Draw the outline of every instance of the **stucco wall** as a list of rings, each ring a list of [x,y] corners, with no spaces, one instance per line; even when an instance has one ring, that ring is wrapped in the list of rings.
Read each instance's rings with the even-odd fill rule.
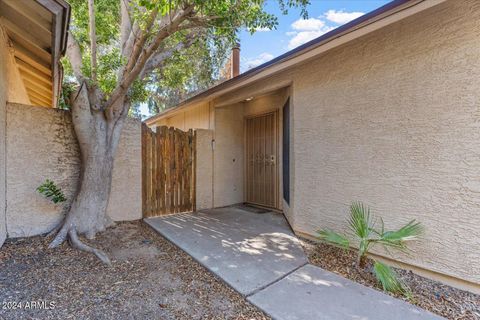
[[[62,207],[54,205],[37,193],[35,189],[47,178],[52,180],[63,188],[67,198],[71,199],[77,185],[79,169],[78,147],[71,123],[70,113],[66,111],[14,104],[8,104],[7,109],[7,226],[9,237],[31,236],[49,231],[62,218]],[[141,135],[140,122],[129,118],[124,127],[114,166],[111,199],[107,210],[109,215],[115,220],[141,219]]]
[[[6,117],[7,101],[11,101],[23,103],[28,103],[30,102],[15,62],[12,49],[9,45],[8,38],[3,28],[0,25],[0,246],[2,245],[7,236],[6,215],[6,142]]]
[[[241,103],[215,109],[215,138],[214,161],[214,206],[219,207],[244,202],[244,166],[243,162],[244,154],[244,124],[243,122],[244,110],[242,102]]]
[[[112,180],[112,189],[107,210],[107,214],[115,220],[120,221],[134,220],[142,218],[142,169],[141,146],[141,125],[140,121],[129,118],[124,125],[114,164]]]
[[[313,235],[320,228],[345,229],[348,204],[359,199],[370,205],[377,214],[383,217],[387,228],[396,228],[412,219],[422,222],[426,229],[425,239],[414,244],[412,256],[396,255],[403,262],[480,284],[480,103],[480,2],[473,0],[447,2],[353,42],[295,70],[293,83],[294,99],[293,103],[295,175],[294,190],[295,196],[294,229]]]
[[[199,210],[213,208],[213,150],[212,148],[213,130],[198,129],[195,130],[196,138],[196,209]]]
[[[480,2],[474,0],[456,1],[451,0],[358,39],[296,67],[218,98],[217,102],[228,101],[235,96],[249,97],[275,83],[291,83],[291,204],[286,209],[296,232],[315,236],[318,229],[326,227],[340,231],[345,230],[349,204],[353,201],[362,201],[371,206],[374,212],[383,218],[388,228],[397,228],[412,219],[422,222],[426,230],[424,239],[414,244],[410,255],[395,254],[394,259],[417,268],[437,272],[445,281],[452,277],[480,285],[480,238],[477,233],[480,223],[480,48]],[[218,168],[218,159],[226,149],[224,162],[229,163],[227,155],[233,152],[227,148],[221,149],[221,137],[227,134],[227,123],[232,122],[232,111],[222,107],[217,110],[215,164],[215,206],[222,195],[217,193],[227,182],[216,176],[226,174],[229,180],[235,175],[233,166]],[[230,131],[240,135],[237,123]],[[240,145],[233,144],[228,147],[236,150]]]
[[[6,86],[7,80],[7,64],[5,51],[6,51],[4,39],[2,30],[0,30],[0,248],[6,238],[6,223],[5,212],[6,208],[5,195],[5,177],[6,163],[5,146],[6,142],[5,140],[6,112],[7,90]]]

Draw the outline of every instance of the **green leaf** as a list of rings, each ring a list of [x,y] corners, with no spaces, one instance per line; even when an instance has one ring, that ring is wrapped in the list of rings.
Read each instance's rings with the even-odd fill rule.
[[[327,229],[323,229],[318,232],[319,235],[318,238],[329,243],[340,246],[341,247],[347,249],[349,248],[349,241],[346,237],[342,235]]]
[[[406,242],[416,240],[424,233],[424,229],[421,223],[412,220],[404,226],[399,229],[395,231],[383,231],[380,235],[380,239],[378,239],[378,242],[387,247],[393,247],[402,250],[407,250]]]
[[[375,261],[374,266],[374,273],[377,279],[381,284],[384,290],[389,292],[406,294],[410,290],[406,286],[398,277],[395,271],[390,267],[380,262]]]
[[[373,218],[370,214],[370,210],[367,206],[360,202],[354,202],[350,207],[350,212],[351,214],[349,220],[349,226],[353,233],[361,239],[367,239],[370,235],[375,223]]]
[[[47,180],[43,183],[38,187],[37,186],[37,191],[51,201],[56,204],[59,203],[64,202],[67,200],[61,189],[52,181],[48,179],[45,179]]]

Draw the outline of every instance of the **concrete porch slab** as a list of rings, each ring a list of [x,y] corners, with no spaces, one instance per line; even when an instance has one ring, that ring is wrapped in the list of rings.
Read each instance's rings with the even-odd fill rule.
[[[393,298],[376,290],[361,285],[312,265],[305,265],[281,280],[249,297],[248,300],[275,319],[288,320],[312,319],[327,320],[349,319],[354,320],[405,320],[426,319],[437,320],[442,318],[398,299]]]
[[[144,219],[147,223],[162,235],[194,258],[240,293],[247,296],[252,294],[307,263],[307,258],[298,240],[293,234],[282,215],[269,212],[261,214],[250,212],[233,207],[226,207],[194,213],[173,215]]]

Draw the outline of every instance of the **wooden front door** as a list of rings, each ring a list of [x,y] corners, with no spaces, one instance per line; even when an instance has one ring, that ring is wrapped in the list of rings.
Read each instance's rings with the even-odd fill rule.
[[[245,127],[246,135],[246,202],[262,206],[274,208],[278,208],[278,112],[273,112],[257,116],[247,118]]]

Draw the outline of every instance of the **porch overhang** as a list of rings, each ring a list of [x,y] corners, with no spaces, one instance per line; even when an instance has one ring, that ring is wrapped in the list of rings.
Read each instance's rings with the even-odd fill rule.
[[[7,0],[0,0],[0,25],[5,31],[12,48],[16,64],[31,104],[46,107],[56,107],[61,86],[63,73],[60,63],[60,59],[65,52],[66,48],[68,24],[70,16],[70,7],[65,0],[35,0],[29,1]]]

